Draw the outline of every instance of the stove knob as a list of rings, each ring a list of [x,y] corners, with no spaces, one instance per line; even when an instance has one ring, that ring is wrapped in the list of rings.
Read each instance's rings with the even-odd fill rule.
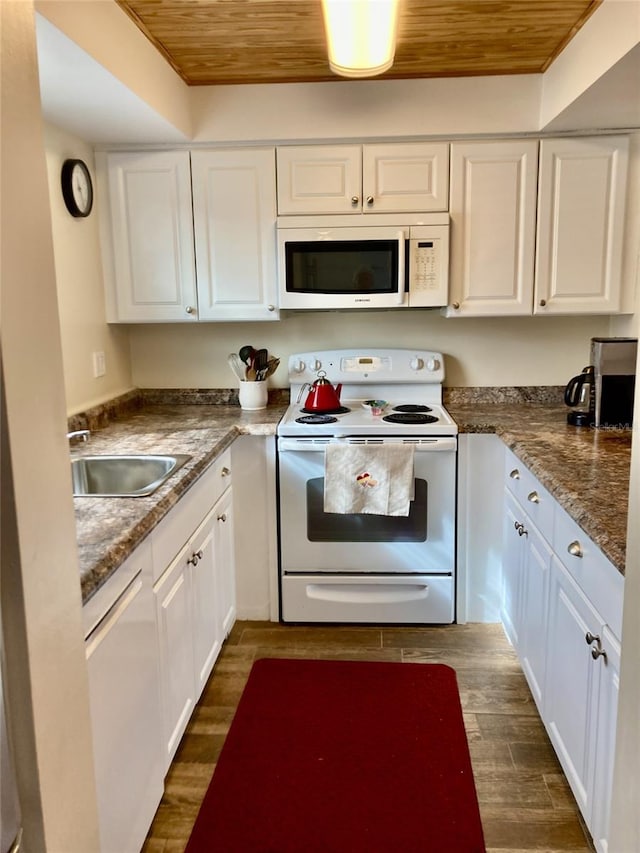
[[[420,370],[424,368],[424,360],[420,358],[415,357],[410,360],[410,368],[415,371]]]
[[[316,358],[313,361],[310,365],[310,369],[315,372],[316,372],[321,369],[322,365],[321,361]]]
[[[291,371],[295,373],[303,373],[305,369],[305,364],[301,359],[291,364]]]
[[[434,372],[440,369],[440,361],[435,358],[430,358],[427,362],[427,370],[430,372]]]

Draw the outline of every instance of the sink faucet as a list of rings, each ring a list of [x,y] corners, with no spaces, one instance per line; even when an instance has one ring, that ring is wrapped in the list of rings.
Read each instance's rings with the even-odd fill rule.
[[[82,429],[69,432],[66,437],[71,442],[75,439],[81,440],[86,443],[90,436],[90,431],[87,429]]]

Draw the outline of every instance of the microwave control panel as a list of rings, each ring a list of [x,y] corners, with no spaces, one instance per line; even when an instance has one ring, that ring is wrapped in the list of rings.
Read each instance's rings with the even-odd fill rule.
[[[414,232],[419,232],[421,228],[411,228],[409,263],[410,270],[409,283],[409,307],[440,307],[446,305],[448,300],[448,262],[449,258],[448,243],[448,229],[444,229],[442,234],[434,233],[434,229],[428,229],[428,235],[422,236],[418,234],[414,236]]]

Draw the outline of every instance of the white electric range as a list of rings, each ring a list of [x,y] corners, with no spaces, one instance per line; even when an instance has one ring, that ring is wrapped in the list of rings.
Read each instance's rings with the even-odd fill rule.
[[[455,582],[455,529],[457,426],[442,404],[444,361],[441,353],[422,350],[362,348],[302,353],[291,356],[288,365],[292,402],[277,429],[279,501],[279,537],[281,617],[284,622],[449,623],[454,620]],[[389,443],[411,444],[414,458],[414,494],[407,517],[324,512],[324,467],[326,446],[336,442],[374,447]],[[335,386],[342,383],[339,405],[335,410],[319,412],[304,409],[309,387],[321,373]],[[372,400],[387,401],[381,414],[372,414],[371,407],[362,404]]]

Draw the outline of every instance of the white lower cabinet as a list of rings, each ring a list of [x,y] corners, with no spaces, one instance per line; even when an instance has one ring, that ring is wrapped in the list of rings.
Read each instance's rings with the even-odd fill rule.
[[[164,519],[152,536],[156,579],[154,589],[157,615],[163,719],[164,771],[168,769],[198,699],[212,670],[224,640],[235,620],[235,573],[233,539],[232,490],[230,486],[230,458],[228,451]],[[196,518],[200,520],[194,531],[193,525]],[[176,545],[181,546],[173,558],[168,557],[176,552]]]
[[[508,466],[505,495],[503,559],[503,620],[507,634],[518,652],[525,675],[537,706],[541,709],[545,670],[545,647],[543,639],[546,634],[549,575],[552,551],[548,542],[552,534],[549,511],[552,506],[552,499],[522,465],[512,461]]]
[[[108,608],[93,624],[85,643],[89,679],[90,703],[99,818],[100,853],[139,853],[163,792],[162,733],[161,726],[157,639],[150,567],[151,554],[148,542],[139,547],[119,570],[88,603],[84,616],[94,613],[101,600],[110,599]]]
[[[517,652],[526,677],[548,733],[598,852],[607,853],[618,694],[620,647],[624,578],[514,455],[507,451],[503,554],[503,626]]]

